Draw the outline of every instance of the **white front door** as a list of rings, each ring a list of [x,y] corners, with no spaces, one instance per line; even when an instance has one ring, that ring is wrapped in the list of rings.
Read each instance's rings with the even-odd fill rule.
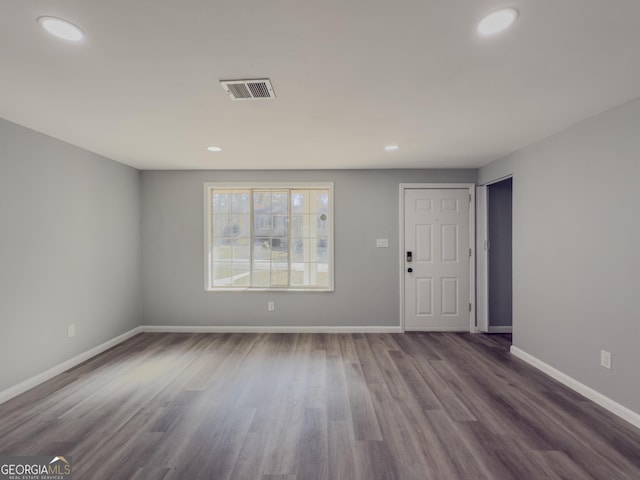
[[[440,189],[421,188],[405,190],[404,207],[404,251],[405,331],[470,331],[470,252],[469,248],[470,236],[469,215],[470,205],[469,190],[461,188]]]

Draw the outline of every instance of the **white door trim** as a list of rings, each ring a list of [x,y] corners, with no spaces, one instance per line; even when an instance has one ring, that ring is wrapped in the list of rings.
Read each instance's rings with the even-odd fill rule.
[[[404,202],[405,190],[412,189],[467,189],[470,196],[469,217],[470,227],[469,232],[470,238],[469,244],[471,248],[469,275],[470,298],[471,310],[469,315],[470,321],[469,331],[473,333],[477,332],[475,309],[476,302],[475,297],[475,195],[475,184],[471,183],[401,183],[399,186],[399,203],[400,217],[399,226],[400,230],[399,253],[400,315],[400,325],[403,333],[405,330],[405,280],[404,270],[405,262],[404,258],[405,234],[405,213]]]
[[[513,178],[513,174],[510,174],[503,176],[493,180],[488,181],[478,186],[485,186],[485,187],[493,184],[501,182],[508,179]]]
[[[487,188],[484,184],[476,188],[476,226],[477,230],[476,235],[476,258],[477,262],[476,266],[477,270],[476,287],[476,306],[477,330],[480,332],[489,332],[488,317],[488,246]]]

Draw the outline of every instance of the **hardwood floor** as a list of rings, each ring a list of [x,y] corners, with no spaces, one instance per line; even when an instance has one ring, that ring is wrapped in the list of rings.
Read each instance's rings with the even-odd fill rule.
[[[448,479],[456,480],[545,479],[640,479],[640,431],[510,355],[508,335],[418,334],[141,334],[22,395],[0,405],[0,455],[71,455],[75,479]]]

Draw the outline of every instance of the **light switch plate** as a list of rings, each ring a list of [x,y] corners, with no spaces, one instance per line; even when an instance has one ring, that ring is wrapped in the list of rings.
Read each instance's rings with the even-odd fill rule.
[[[377,239],[376,242],[376,247],[379,248],[388,248],[389,246],[389,239]]]

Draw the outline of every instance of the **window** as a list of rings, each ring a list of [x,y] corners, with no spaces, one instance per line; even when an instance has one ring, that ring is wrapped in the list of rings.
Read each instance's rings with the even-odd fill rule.
[[[205,289],[210,290],[241,290],[260,289],[326,291],[333,289],[333,183],[277,184],[255,184],[243,185],[219,183],[205,183],[206,265]]]

